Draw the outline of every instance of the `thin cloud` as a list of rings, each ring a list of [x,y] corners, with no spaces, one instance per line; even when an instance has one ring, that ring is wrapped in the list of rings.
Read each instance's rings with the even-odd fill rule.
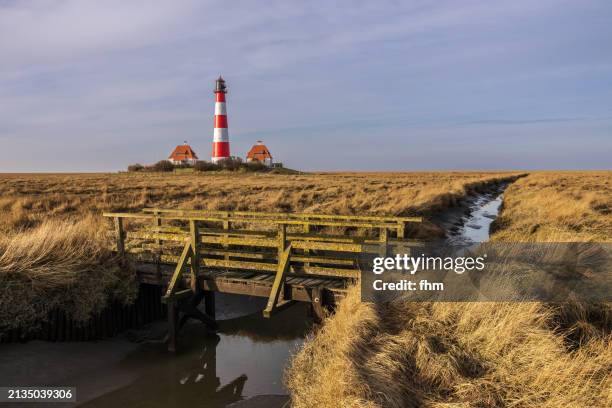
[[[263,4],[248,1],[220,2],[143,0],[131,1],[49,0],[36,2],[16,1],[0,4],[0,170],[82,170],[123,168],[132,161],[150,162],[166,157],[169,148],[186,139],[206,158],[212,136],[212,87],[214,78],[222,72],[229,84],[228,108],[232,151],[242,156],[254,141],[262,138],[285,164],[309,169],[388,169],[436,167],[465,163],[450,156],[459,150],[473,151],[470,169],[492,162],[511,166],[532,155],[546,155],[551,133],[569,140],[559,148],[577,155],[572,163],[593,164],[611,127],[609,83],[612,79],[612,55],[607,51],[612,30],[604,18],[612,9],[607,1],[572,2],[557,0],[492,3],[485,0],[425,2],[306,2],[269,1]],[[528,154],[510,149],[501,142],[490,143],[491,135],[515,136],[534,149]],[[28,157],[16,159],[10,151],[27,147]],[[325,144],[326,154],[306,154]],[[93,157],[88,161],[76,163],[69,157]],[[441,141],[455,150],[442,148]]]

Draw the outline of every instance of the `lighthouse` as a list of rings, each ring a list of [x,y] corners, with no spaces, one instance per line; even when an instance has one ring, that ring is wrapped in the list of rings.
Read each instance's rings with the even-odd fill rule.
[[[221,75],[220,75],[216,81],[215,91],[214,89],[215,99],[214,126],[212,153],[211,162],[217,163],[230,157],[229,141],[226,104],[226,100],[225,96],[227,92],[225,82]]]

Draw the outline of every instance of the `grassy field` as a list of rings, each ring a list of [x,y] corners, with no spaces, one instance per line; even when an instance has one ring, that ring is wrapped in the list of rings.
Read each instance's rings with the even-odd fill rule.
[[[504,208],[499,218],[495,221],[493,239],[501,241],[568,242],[585,241],[608,242],[612,240],[612,171],[605,172],[541,172],[535,173],[514,183],[507,189],[504,200]]]
[[[296,407],[326,406],[365,407],[602,407],[612,405],[612,311],[610,305],[520,303],[416,303],[399,301],[387,306],[359,303],[359,294],[356,288],[341,304],[336,314],[326,320],[320,331],[310,338],[294,358],[286,379]],[[611,172],[584,172],[580,173],[535,173],[518,180],[506,190],[504,206],[492,239],[503,241],[610,241],[612,229],[610,210],[612,203]]]
[[[325,406],[366,407],[547,407],[610,406],[612,352],[609,306],[514,304],[396,303],[384,306],[359,303],[356,289],[340,304],[338,309],[295,355],[286,377],[295,407]],[[317,212],[335,214],[432,215],[456,204],[461,198],[495,180],[510,177],[511,173],[445,173],[357,173],[282,175],[256,174],[148,174],[0,175],[0,325],[25,325],[43,316],[50,307],[63,307],[77,316],[87,317],[105,298],[118,297],[128,302],[133,293],[116,283],[130,280],[108,249],[108,222],[99,218],[102,211],[135,211],[147,206],[199,209]],[[516,241],[610,240],[611,172],[586,173],[534,173],[517,181],[506,191],[504,208],[492,239]],[[425,237],[439,234],[439,228],[428,224],[415,235]],[[104,285],[92,285],[101,276]],[[86,299],[75,305],[75,298]]]
[[[148,206],[174,208],[314,212],[337,214],[427,214],[447,207],[472,190],[480,188],[489,181],[509,177],[508,173],[357,173],[284,175],[241,173],[170,174],[166,173],[100,174],[0,174],[0,327],[27,327],[46,315],[51,308],[60,307],[80,318],[86,318],[105,304],[104,299],[115,297],[128,302],[132,297],[134,285],[117,285],[130,279],[109,251],[111,237],[109,221],[101,218],[102,211],[136,211]],[[425,235],[440,234],[434,225],[425,225],[423,229],[412,233]]]
[[[485,181],[508,176],[509,173],[448,173],[332,173],[289,175],[217,173],[189,174],[180,175],[159,173],[109,174],[52,174],[48,175],[28,174],[0,174],[0,230],[7,231],[31,227],[51,218],[74,220],[89,214],[99,214],[104,211],[135,211],[147,206],[194,209],[314,212],[333,214],[361,214],[404,215],[430,213],[453,204],[468,191],[482,185]]]

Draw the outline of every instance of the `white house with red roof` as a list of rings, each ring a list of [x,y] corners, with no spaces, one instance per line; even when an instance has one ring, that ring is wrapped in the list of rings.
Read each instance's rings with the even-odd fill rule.
[[[198,157],[194,150],[185,141],[183,145],[180,145],[175,148],[171,154],[168,159],[172,164],[177,165],[186,164],[190,165],[194,165],[197,161]]]
[[[262,141],[258,141],[250,150],[247,154],[247,163],[252,162],[259,162],[264,164],[268,166],[272,166],[273,158],[268,148],[264,145]]]

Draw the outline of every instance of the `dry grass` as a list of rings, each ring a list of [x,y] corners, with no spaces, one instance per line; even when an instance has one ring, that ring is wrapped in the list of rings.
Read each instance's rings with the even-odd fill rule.
[[[547,172],[535,173],[526,178],[520,179],[509,187],[505,195],[503,212],[495,222],[496,231],[493,236],[494,240],[520,242],[530,241],[539,242],[569,242],[584,241],[609,242],[612,238],[612,171],[602,172],[561,172],[555,173]]]
[[[85,318],[103,306],[109,297],[125,297],[122,286],[115,283],[124,278],[108,250],[107,223],[99,215],[104,211],[135,211],[147,206],[196,209],[291,211],[334,213],[414,214],[431,212],[449,205],[468,192],[492,180],[508,177],[509,173],[376,173],[288,175],[223,173],[209,174],[6,174],[0,176],[0,281],[3,285],[0,300],[0,327],[28,326],[54,307],[62,307],[78,318]]]
[[[336,315],[326,320],[323,326],[296,355],[287,374],[287,381],[295,407],[326,406],[365,407],[601,407],[610,405],[612,349],[609,336],[595,336],[576,350],[567,349],[563,336],[550,327],[557,317],[552,309],[537,303],[504,304],[486,303],[424,303],[402,302],[381,306],[358,302],[359,294],[356,287],[341,304]]]
[[[119,260],[109,249],[109,241],[103,225],[97,220],[90,217],[83,220],[71,222],[67,221],[49,220],[30,230],[22,231],[11,236],[4,235],[0,237],[0,327],[5,329],[16,328],[26,328],[33,329],[54,308],[60,308],[68,312],[77,320],[85,320],[94,313],[99,312],[106,305],[109,298],[130,302],[135,297],[136,285],[129,268],[120,266]]]
[[[73,219],[90,214],[99,214],[104,211],[135,211],[147,206],[194,209],[273,211],[316,212],[331,214],[362,214],[403,215],[429,213],[446,208],[470,191],[493,179],[508,177],[510,173],[491,173],[446,172],[436,173],[329,173],[298,175],[247,174],[188,174],[182,175],[149,173],[143,174],[56,174],[46,175],[30,174],[0,175],[0,229],[5,231],[23,227],[30,227],[50,218]]]
[[[560,305],[536,303],[416,303],[399,300],[392,304],[378,305],[358,302],[359,293],[356,287],[340,305],[337,313],[326,320],[321,328],[294,357],[285,377],[295,407],[326,406],[365,407],[603,407],[612,405],[612,316],[609,305],[588,305],[570,302]],[[507,190],[503,216],[494,239],[537,241],[610,239],[610,172],[595,173],[536,173],[518,181]]]
[[[418,406],[441,407],[589,407],[610,406],[612,355],[609,325],[609,308],[600,309],[594,320],[594,309],[583,305],[503,304],[397,303],[381,306],[359,303],[357,293],[353,291],[295,357],[286,378],[296,407],[403,407]],[[464,195],[508,174],[492,173],[359,173],[351,174],[277,175],[151,175],[0,175],[0,256],[2,321],[25,322],[52,306],[71,308],[77,313],[90,313],[95,305],[118,290],[116,261],[106,250],[107,236],[99,215],[102,211],[137,210],[145,206],[202,209],[294,211],[348,214],[430,215],[455,203]],[[606,173],[538,173],[520,180],[506,192],[506,204],[494,239],[519,240],[610,239],[610,172]],[[109,279],[101,292],[89,293],[100,280]],[[17,296],[7,292],[12,284],[18,286]],[[578,343],[566,340],[578,331]],[[78,300],[86,305],[71,304]]]

